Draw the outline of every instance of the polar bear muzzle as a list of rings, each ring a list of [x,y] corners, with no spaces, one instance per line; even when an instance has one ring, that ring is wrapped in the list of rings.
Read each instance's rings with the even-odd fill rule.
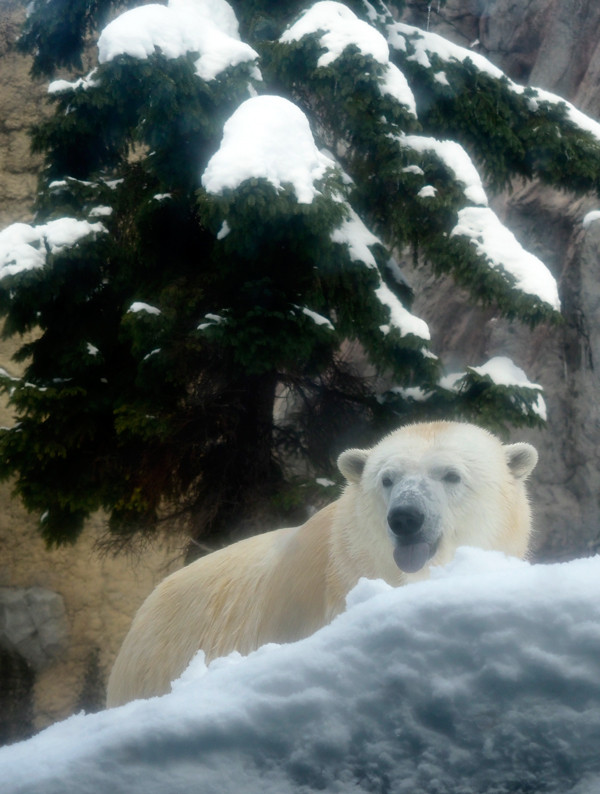
[[[433,540],[428,539],[423,531],[426,515],[420,510],[412,505],[402,507],[395,507],[389,511],[387,519],[389,529],[394,539],[393,558],[399,569],[406,573],[414,573],[422,569],[433,556],[437,550],[440,538]]]
[[[412,477],[400,484],[390,502],[386,519],[389,532],[394,544],[393,553],[394,560],[399,569],[406,573],[414,573],[422,569],[435,553],[439,543],[440,536],[436,529],[436,522],[427,506],[431,499],[430,489],[425,481]]]

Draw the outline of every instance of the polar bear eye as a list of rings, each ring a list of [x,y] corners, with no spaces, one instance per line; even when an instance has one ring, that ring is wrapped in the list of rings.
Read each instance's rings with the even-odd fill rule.
[[[458,484],[461,480],[461,476],[456,470],[450,469],[445,472],[442,477],[443,482],[450,484]]]
[[[384,488],[388,488],[392,486],[393,484],[393,480],[391,476],[387,474],[384,474],[382,478],[382,485]]]

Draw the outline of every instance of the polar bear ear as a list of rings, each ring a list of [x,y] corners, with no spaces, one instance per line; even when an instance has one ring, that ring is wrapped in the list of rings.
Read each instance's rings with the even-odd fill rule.
[[[368,455],[368,450],[350,449],[342,453],[338,458],[337,464],[340,471],[348,482],[355,483],[359,482],[361,478]]]
[[[519,480],[524,479],[531,473],[538,461],[538,454],[535,448],[527,443],[522,442],[509,445],[505,445],[504,450],[508,466],[515,479]]]

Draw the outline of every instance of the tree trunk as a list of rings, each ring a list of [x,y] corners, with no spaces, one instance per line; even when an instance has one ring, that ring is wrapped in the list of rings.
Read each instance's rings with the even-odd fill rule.
[[[247,376],[234,384],[226,391],[230,402],[227,432],[219,439],[211,455],[211,461],[206,467],[195,515],[193,538],[202,544],[193,543],[187,555],[189,562],[198,555],[210,540],[219,536],[228,542],[264,529],[260,519],[269,514],[269,502],[277,485],[282,482],[282,475],[273,453],[273,410],[277,380],[275,372],[257,376]]]

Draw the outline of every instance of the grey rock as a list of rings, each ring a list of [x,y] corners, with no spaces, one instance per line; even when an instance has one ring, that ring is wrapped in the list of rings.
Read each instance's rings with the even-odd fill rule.
[[[63,599],[59,594],[40,587],[22,588],[0,587],[0,647],[19,653],[35,670],[41,670],[57,658],[66,649],[68,641],[68,624]]]

